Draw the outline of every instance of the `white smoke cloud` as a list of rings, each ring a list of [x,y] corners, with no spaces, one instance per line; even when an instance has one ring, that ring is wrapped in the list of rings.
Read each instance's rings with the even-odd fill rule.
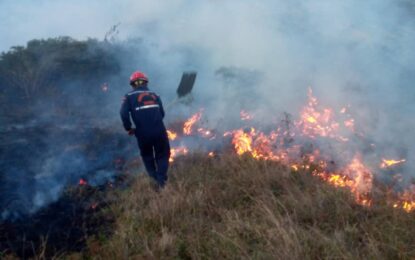
[[[173,93],[183,69],[196,68],[199,73],[195,94],[196,100],[211,101],[226,93],[226,85],[215,72],[222,67],[240,68],[242,73],[250,71],[254,75],[257,71],[261,79],[257,82],[241,82],[233,91],[259,97],[251,101],[257,107],[272,107],[271,113],[279,113],[284,110],[295,113],[305,100],[307,87],[312,86],[317,96],[325,103],[336,106],[351,104],[360,118],[360,124],[371,131],[374,139],[393,144],[415,144],[415,140],[410,133],[415,124],[412,116],[415,111],[414,69],[415,61],[415,9],[409,0],[371,0],[365,1],[353,0],[337,1],[325,0],[311,1],[301,0],[289,1],[279,0],[253,1],[241,0],[209,1],[185,0],[157,1],[146,0],[102,1],[61,0],[51,1],[12,1],[2,0],[0,4],[0,50],[6,51],[11,45],[23,45],[30,39],[67,35],[79,39],[94,37],[101,39],[112,25],[120,23],[119,41],[131,38],[141,38],[146,41],[148,48],[146,55],[157,68],[140,68],[149,71],[150,78],[162,78],[160,90],[164,93]],[[239,102],[221,98],[221,102],[207,109],[214,119],[227,114],[230,107]],[[132,57],[125,69],[132,71],[140,63]],[[183,50],[188,50],[188,56],[183,58]],[[114,103],[114,111],[119,110]],[[415,156],[412,151],[407,156]]]

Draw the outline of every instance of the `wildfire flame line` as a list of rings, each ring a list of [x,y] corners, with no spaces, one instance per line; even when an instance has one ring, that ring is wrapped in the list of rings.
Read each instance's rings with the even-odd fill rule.
[[[349,189],[358,204],[365,206],[371,206],[373,202],[371,196],[374,178],[373,169],[364,164],[364,161],[359,151],[354,151],[354,156],[344,166],[333,169],[329,168],[331,155],[326,154],[315,148],[307,151],[308,144],[317,138],[327,138],[344,146],[349,140],[343,133],[355,134],[355,120],[350,117],[350,113],[346,113],[346,108],[340,109],[340,115],[348,117],[341,124],[336,121],[334,110],[329,108],[320,107],[317,98],[313,96],[311,88],[309,89],[307,105],[302,110],[298,121],[294,121],[292,130],[280,126],[267,134],[252,127],[227,131],[221,135],[225,137],[231,137],[231,143],[237,155],[250,154],[254,159],[275,161],[285,164],[294,172],[313,169],[311,173],[333,186]],[[192,135],[209,140],[216,138],[216,131],[211,130],[200,126],[197,131],[193,131],[196,124],[201,125],[199,121],[203,115],[201,110],[188,119],[183,125],[183,137],[172,131],[168,132],[170,141]],[[394,197],[389,199],[389,204],[396,208],[400,208],[408,212],[415,210],[415,189],[401,193],[394,193]],[[178,156],[189,154],[189,149],[180,142],[180,146],[171,148],[171,162]],[[380,168],[385,168],[404,163],[406,159],[394,160],[383,159]],[[241,122],[253,118],[248,113],[241,111]],[[306,138],[307,142],[297,143],[293,141],[295,136]],[[215,155],[212,151],[206,154],[211,157]]]

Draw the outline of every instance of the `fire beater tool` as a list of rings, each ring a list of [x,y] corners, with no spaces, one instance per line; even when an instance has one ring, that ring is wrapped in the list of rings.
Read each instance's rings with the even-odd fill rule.
[[[177,103],[190,103],[193,99],[191,92],[193,88],[196,78],[197,74],[198,73],[193,71],[189,71],[183,73],[178,87],[176,91],[177,95],[176,99],[167,105],[166,107],[169,108]]]

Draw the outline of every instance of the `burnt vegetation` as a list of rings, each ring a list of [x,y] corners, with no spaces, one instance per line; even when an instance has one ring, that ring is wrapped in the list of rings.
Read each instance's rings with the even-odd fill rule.
[[[20,258],[57,256],[73,250],[80,250],[85,247],[86,237],[92,233],[97,234],[100,226],[108,226],[109,221],[105,216],[101,217],[94,213],[106,202],[104,191],[117,185],[124,162],[129,156],[131,147],[121,133],[102,124],[102,117],[110,118],[106,107],[112,101],[102,87],[112,84],[121,72],[121,64],[119,59],[124,51],[118,45],[91,39],[84,41],[78,41],[68,37],[60,37],[46,40],[32,40],[25,46],[16,46],[0,55],[0,142],[0,257],[11,254]],[[79,186],[79,182],[82,177],[88,183],[84,186]]]
[[[108,187],[103,185],[99,188],[95,188],[86,186],[70,187],[64,192],[59,200],[38,211],[29,217],[19,219],[12,221],[6,220],[0,226],[0,240],[2,241],[0,249],[3,255],[18,257],[23,259],[28,258],[49,258],[62,256],[74,251],[82,251],[86,246],[86,241],[88,236],[95,235],[99,236],[110,235],[111,228],[113,221],[110,214],[99,213],[100,208],[107,202],[106,193]]]

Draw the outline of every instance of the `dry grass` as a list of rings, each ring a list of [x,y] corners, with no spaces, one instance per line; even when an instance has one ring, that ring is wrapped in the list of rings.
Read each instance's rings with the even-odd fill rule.
[[[414,214],[410,214],[384,206],[369,209],[356,205],[348,191],[334,188],[305,172],[292,172],[277,163],[256,161],[247,157],[238,158],[233,156],[218,158],[205,158],[195,155],[176,162],[170,172],[169,184],[159,193],[153,191],[148,176],[140,176],[130,189],[119,193],[118,202],[108,209],[117,217],[116,229],[113,236],[107,239],[90,239],[88,252],[71,257],[89,257],[99,259],[140,259],[144,258],[171,259],[359,259],[402,259],[415,257],[415,223]]]

